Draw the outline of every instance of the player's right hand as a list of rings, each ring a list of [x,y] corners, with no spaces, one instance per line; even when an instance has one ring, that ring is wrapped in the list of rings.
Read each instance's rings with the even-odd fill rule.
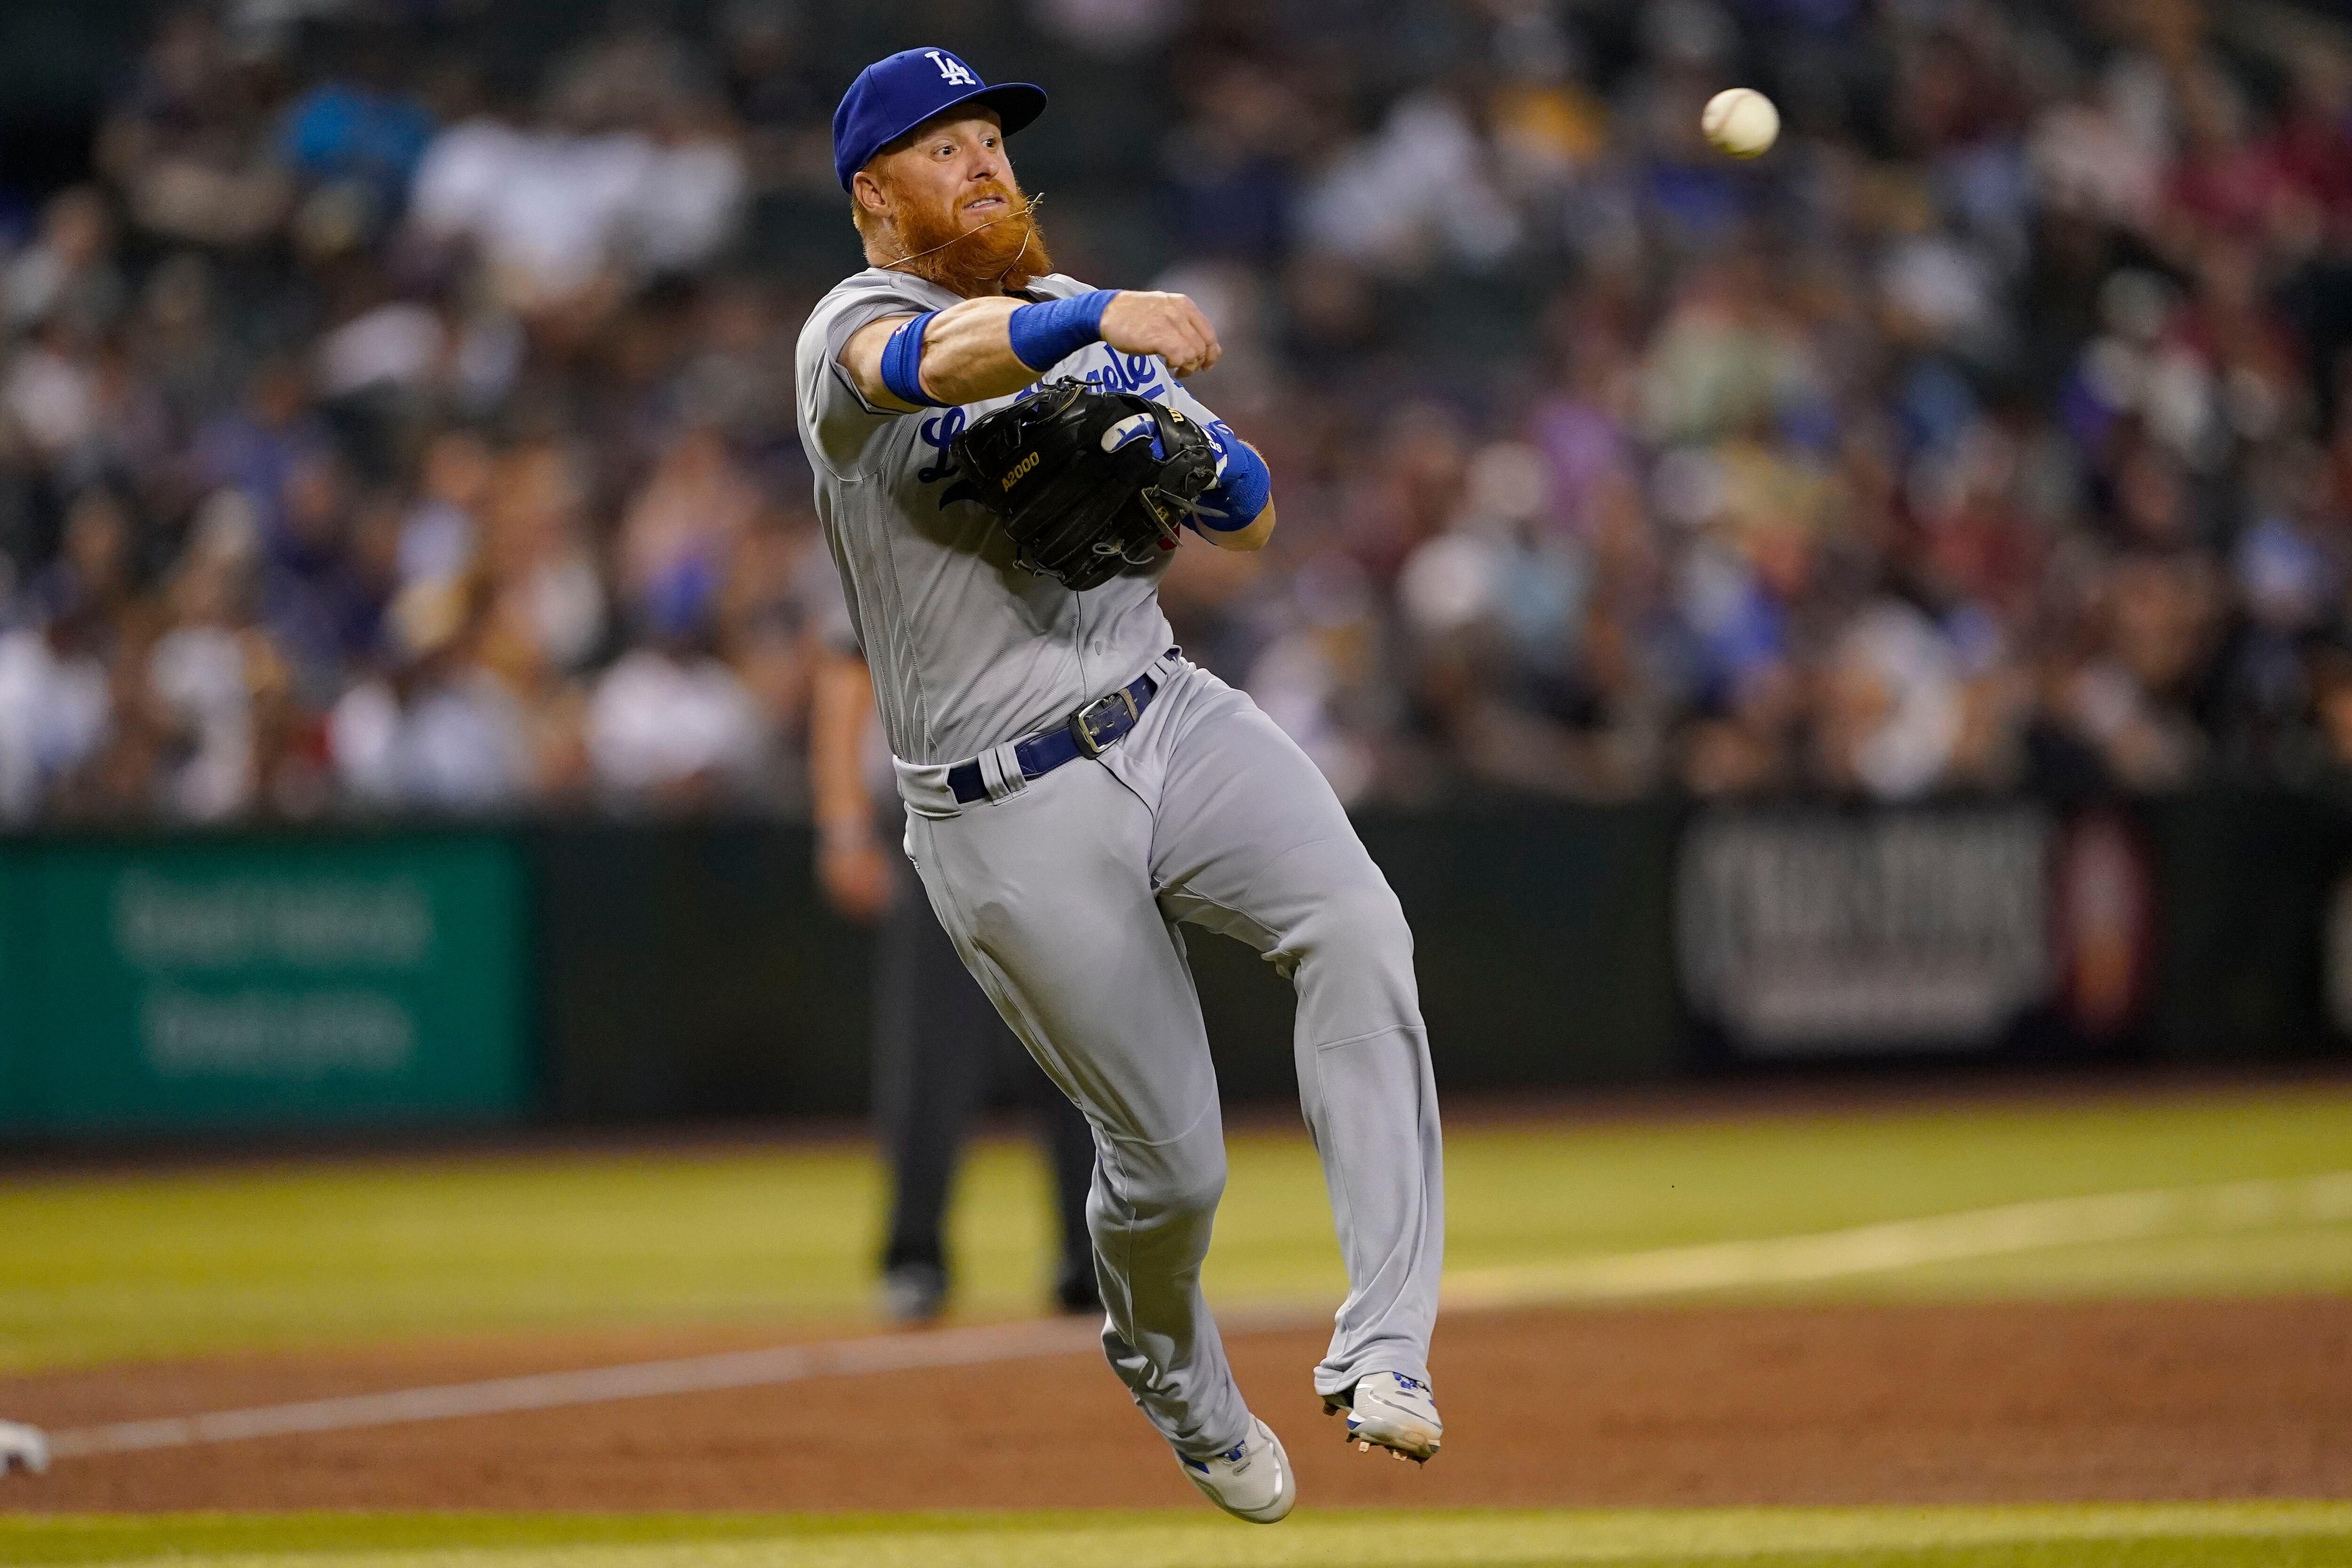
[[[1182,294],[1119,289],[1105,309],[1100,320],[1101,340],[1120,352],[1159,355],[1179,379],[1204,371],[1215,363],[1223,352],[1214,329],[1194,302]]]
[[[835,909],[847,918],[861,925],[874,923],[887,909],[894,893],[892,872],[882,845],[868,837],[843,842],[820,841],[817,867],[820,883]]]

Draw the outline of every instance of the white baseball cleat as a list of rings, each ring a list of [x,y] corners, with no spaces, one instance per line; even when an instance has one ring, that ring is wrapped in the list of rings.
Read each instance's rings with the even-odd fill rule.
[[[1347,1439],[1365,1452],[1376,1445],[1390,1450],[1396,1458],[1425,1463],[1441,1447],[1443,1426],[1429,1383],[1397,1372],[1367,1374],[1348,1394],[1326,1396],[1326,1415],[1346,1409]]]
[[[1263,1421],[1253,1418],[1253,1430],[1239,1445],[1202,1459],[1179,1455],[1181,1468],[1193,1485],[1220,1509],[1247,1521],[1270,1524],[1281,1521],[1292,1511],[1297,1496],[1295,1477],[1277,1437]]]
[[[41,1475],[47,1469],[50,1457],[47,1437],[37,1427],[0,1420],[0,1476],[5,1476],[12,1469],[20,1468],[33,1475]]]

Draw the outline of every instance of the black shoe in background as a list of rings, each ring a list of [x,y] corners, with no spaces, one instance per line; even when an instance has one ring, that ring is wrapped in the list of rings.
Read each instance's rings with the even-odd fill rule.
[[[935,1322],[944,1313],[948,1282],[943,1269],[935,1264],[913,1262],[896,1265],[884,1272],[879,1299],[882,1314],[890,1322],[900,1326],[917,1326]]]

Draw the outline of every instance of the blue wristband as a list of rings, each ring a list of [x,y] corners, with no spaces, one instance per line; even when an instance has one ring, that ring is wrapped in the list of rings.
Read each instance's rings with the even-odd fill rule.
[[[903,324],[887,340],[880,361],[880,375],[886,388],[902,402],[915,406],[932,407],[946,406],[925,392],[920,382],[919,367],[923,338],[929,323],[938,311],[922,313]]]
[[[1007,318],[1011,350],[1023,365],[1041,373],[1086,345],[1099,340],[1101,317],[1117,290],[1099,289],[1072,297],[1021,306]]]
[[[1220,420],[1208,424],[1212,439],[1225,461],[1217,483],[1202,494],[1194,517],[1200,527],[1218,532],[1234,532],[1247,527],[1262,513],[1271,497],[1271,475],[1264,460]]]

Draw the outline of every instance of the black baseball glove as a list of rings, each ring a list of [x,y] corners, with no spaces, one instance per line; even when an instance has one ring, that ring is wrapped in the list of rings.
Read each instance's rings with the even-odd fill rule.
[[[1215,455],[1205,430],[1181,411],[1132,393],[1104,391],[1066,377],[972,424],[954,442],[951,454],[961,476],[999,519],[1016,548],[1016,564],[1081,591],[1097,586],[1127,569],[1148,565],[1178,542],[1179,529],[1198,497],[1215,481]]]

